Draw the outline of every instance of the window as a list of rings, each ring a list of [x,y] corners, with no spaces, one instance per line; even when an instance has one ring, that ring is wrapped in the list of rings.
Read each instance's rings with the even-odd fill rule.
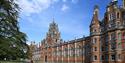
[[[118,33],[118,48],[121,48],[121,33]]]
[[[111,40],[115,39],[114,38],[114,33],[112,33],[111,36]]]
[[[125,31],[123,34],[123,39],[125,39]]]
[[[72,48],[69,49],[70,55],[71,57],[72,55]]]
[[[125,19],[125,14],[124,16],[125,12],[123,15],[123,19]]]
[[[120,27],[120,22],[117,22],[117,26]]]
[[[107,10],[110,11],[110,8],[108,6]]]
[[[121,39],[121,33],[118,33],[118,39]]]
[[[97,39],[95,37],[93,40],[94,45],[96,43]]]
[[[111,55],[111,60],[114,60],[112,61],[116,60],[116,56],[115,55]]]
[[[121,57],[121,56],[122,55],[118,54],[118,58],[120,61]]]
[[[94,59],[95,60],[97,60],[97,56],[95,54]]]
[[[101,47],[101,50],[104,51],[104,47]]]
[[[108,46],[107,47],[106,45],[105,50],[108,51]]]
[[[96,29],[93,31],[96,32]]]
[[[105,55],[105,60],[108,61],[108,55]]]
[[[102,54],[101,59],[102,60],[104,60],[104,56]]]
[[[120,17],[119,11],[117,14],[117,19],[121,18]]]
[[[67,48],[65,48],[64,51],[64,57],[68,56],[67,55]]]
[[[110,15],[109,13],[109,20],[113,20],[114,17],[112,12]]]
[[[97,51],[97,47],[96,46],[94,50]]]
[[[93,33],[97,32],[96,31],[96,29],[93,29]]]
[[[124,50],[125,48],[125,32],[123,32],[122,39],[123,45]]]
[[[111,20],[111,17],[110,19],[111,15],[109,13],[109,20]]]

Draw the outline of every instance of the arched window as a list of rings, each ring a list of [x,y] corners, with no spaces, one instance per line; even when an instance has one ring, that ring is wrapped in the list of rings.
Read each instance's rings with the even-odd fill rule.
[[[97,51],[97,47],[96,46],[94,50]]]
[[[121,39],[121,33],[118,33],[118,39]]]
[[[125,48],[125,32],[123,32],[122,39],[122,46],[124,50]]]
[[[74,48],[70,47],[70,55],[71,57],[73,53],[72,50]]]
[[[118,54],[118,58],[120,61],[121,57],[121,56],[122,55]]]
[[[123,38],[125,41],[125,33],[124,31],[122,39]]]
[[[97,56],[95,54],[94,59],[95,60],[97,60]]]
[[[117,26],[120,27],[120,22],[117,22]]]
[[[96,32],[96,29],[93,31]]]
[[[102,51],[106,50],[105,49],[102,45],[101,50]]]
[[[120,13],[118,11],[117,15],[117,19],[121,18],[120,17]]]
[[[97,38],[93,38],[93,43],[95,44],[97,42]]]
[[[102,54],[101,59],[104,60],[104,55],[103,56]]]
[[[121,48],[121,33],[118,33],[118,48]]]
[[[112,61],[116,60],[116,56],[115,55],[111,55],[111,60],[114,60]]]

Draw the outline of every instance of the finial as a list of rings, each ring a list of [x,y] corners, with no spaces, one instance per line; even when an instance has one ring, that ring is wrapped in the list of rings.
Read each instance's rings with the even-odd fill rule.
[[[53,16],[53,22],[51,23],[55,23],[55,18]]]
[[[54,17],[53,16],[53,21],[55,21]]]
[[[53,16],[53,24],[55,22],[55,18]]]
[[[98,5],[95,5],[94,7],[94,11],[96,9],[99,9]]]
[[[98,14],[99,9],[98,5],[95,5],[94,8],[94,13],[92,14]]]

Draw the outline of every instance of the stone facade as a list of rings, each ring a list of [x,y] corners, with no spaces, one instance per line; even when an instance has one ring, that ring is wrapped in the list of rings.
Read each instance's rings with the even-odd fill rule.
[[[125,0],[122,1],[122,6],[119,6],[117,0],[112,0],[108,5],[106,8],[106,12],[105,12],[103,20],[99,20],[99,7],[96,5],[95,4],[92,20],[90,24],[90,36],[80,38],[68,41],[66,41],[66,42],[61,39],[60,34],[58,27],[58,25],[53,21],[49,26],[49,30],[46,35],[46,38],[42,40],[40,48],[41,52],[41,63],[125,63]]]
[[[41,44],[37,45],[37,44],[34,43],[36,42],[31,42],[31,44],[29,46],[30,50],[29,48],[29,58],[30,62],[37,63],[41,63],[42,62],[41,59]]]

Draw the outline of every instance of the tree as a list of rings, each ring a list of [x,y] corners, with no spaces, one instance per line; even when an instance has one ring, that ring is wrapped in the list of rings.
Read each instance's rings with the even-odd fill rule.
[[[23,50],[28,50],[28,45],[26,43],[26,34],[20,31],[19,28],[18,24],[19,24],[18,20],[19,16],[19,11],[20,7],[19,9],[17,2],[16,4],[14,0],[0,0],[0,60],[4,60],[6,58],[8,60],[17,60],[18,58],[22,58],[27,57],[25,51]]]

